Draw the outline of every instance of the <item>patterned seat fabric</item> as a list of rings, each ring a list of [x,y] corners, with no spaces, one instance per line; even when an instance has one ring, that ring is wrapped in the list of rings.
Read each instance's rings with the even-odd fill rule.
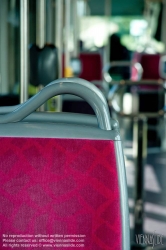
[[[1,224],[0,229],[2,239],[1,244],[7,244],[5,250],[12,249],[9,245],[8,239],[12,239],[11,235],[15,235],[15,244],[20,244],[18,249],[25,249],[21,244],[29,244],[26,249],[41,249],[41,245],[48,244],[44,249],[76,249],[75,245],[82,244],[82,249],[93,250],[122,250],[122,227],[118,178],[114,141],[105,140],[69,139],[13,138],[1,138],[0,141],[1,148],[0,153],[0,217]],[[30,241],[20,243],[18,239],[25,239]],[[36,248],[31,246],[36,243]],[[70,247],[64,245],[70,243]]]

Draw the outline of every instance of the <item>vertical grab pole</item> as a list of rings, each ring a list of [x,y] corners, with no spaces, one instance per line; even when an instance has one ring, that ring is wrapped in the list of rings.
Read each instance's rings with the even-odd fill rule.
[[[58,58],[59,66],[58,64],[59,70],[59,78],[62,78],[62,61],[63,45],[63,0],[57,0],[56,3],[56,30],[55,43],[58,49]]]
[[[37,0],[36,2],[37,6],[36,11],[37,9],[36,18],[37,16],[36,21],[37,22],[36,25],[37,28],[36,33],[36,44],[40,47],[38,48],[43,48],[45,43],[45,19],[46,5],[45,0]]]
[[[163,7],[162,16],[162,20],[161,35],[161,41],[164,43],[165,47],[165,53],[166,51],[166,32],[165,28],[166,16],[166,0],[161,1],[163,2]]]
[[[74,46],[74,51],[73,55],[74,57],[78,57],[79,53],[79,48],[78,44],[79,38],[79,20],[77,6],[77,0],[73,0],[73,7],[72,11],[73,15],[73,30]]]
[[[69,76],[68,75],[68,71],[70,68],[70,54],[69,47],[70,31],[70,27],[71,17],[70,8],[71,4],[71,0],[65,0],[65,38],[66,36],[65,43],[65,77]]]
[[[40,47],[38,48],[43,48],[45,43],[45,29],[46,9],[46,4],[45,0],[36,0],[36,12],[37,10],[36,17],[36,44]],[[39,109],[39,111],[44,111],[44,105],[42,105]],[[43,86],[41,85],[39,85],[38,89],[39,91],[43,89]]]
[[[63,46],[63,0],[56,0],[56,14],[55,12],[56,20],[56,24],[55,29],[56,27],[55,34],[56,34],[55,39],[55,43],[58,49],[58,66],[59,72],[58,74],[59,78],[62,78],[63,75],[62,70],[62,64]],[[57,99],[57,111],[60,112],[62,111],[62,96],[58,96]]]
[[[47,0],[46,3],[46,42],[49,43],[53,43],[53,13],[54,15],[53,10],[53,1],[51,0]]]
[[[8,62],[9,57],[8,52],[8,42],[7,44],[8,38],[8,22],[7,24],[8,8],[9,2],[5,0],[1,0],[0,3],[0,92],[1,94],[5,94],[9,92],[9,83],[8,70],[8,66],[9,60]]]
[[[111,6],[112,8],[112,1],[110,0],[105,0],[105,16],[109,19],[111,17],[112,11]],[[111,46],[109,42],[110,42],[109,39],[110,41],[109,37],[108,37],[107,46],[106,44],[105,53],[104,64],[107,64],[110,60],[110,46]],[[109,24],[108,25],[108,36],[109,34],[110,30],[109,29]],[[107,21],[109,22],[109,20]]]
[[[134,237],[133,241],[134,241],[131,249],[134,250],[138,249],[138,245],[136,244],[135,243],[135,238],[144,233],[144,227],[143,223],[144,219],[144,174],[147,155],[147,121],[146,117],[141,117],[143,118],[136,118],[134,121],[134,140],[133,145],[135,161],[136,165],[135,184],[135,201],[134,216],[135,220],[134,225]],[[144,249],[145,245],[143,244],[139,246],[140,249]]]
[[[21,103],[25,102],[28,98],[28,14],[29,8],[28,3],[29,5],[29,0],[21,0],[20,3],[21,13],[21,17],[20,22],[21,20],[20,27],[20,42],[21,48],[20,69],[20,103]]]

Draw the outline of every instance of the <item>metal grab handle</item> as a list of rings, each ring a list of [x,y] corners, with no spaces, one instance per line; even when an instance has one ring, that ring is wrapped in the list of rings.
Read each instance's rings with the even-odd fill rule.
[[[111,130],[111,120],[110,116],[107,102],[104,96],[97,87],[85,80],[77,78],[64,78],[53,81],[40,91],[40,92],[21,105],[11,113],[0,116],[0,123],[5,123],[16,122],[20,121],[26,117],[34,111],[50,98],[57,95],[64,94],[71,94],[76,95],[82,98],[88,102],[93,109],[97,117],[98,122],[100,129],[107,130]]]
[[[109,94],[108,100],[109,98],[109,104],[117,115],[124,117],[137,118],[144,118],[142,117],[151,118],[159,118],[164,116],[165,112],[165,110],[163,109],[153,113],[149,112],[127,114],[121,111],[119,106],[118,106],[117,102],[115,102],[114,98],[123,86],[137,86],[150,85],[154,86],[163,87],[163,88],[165,92],[164,82],[162,81],[153,81],[155,80],[149,81],[151,80],[145,81],[147,80],[135,82],[133,81],[123,81],[123,80],[119,82],[117,81],[112,81],[113,86]]]
[[[135,81],[127,80],[113,81],[115,80],[111,81],[110,86],[114,85],[123,86],[138,86],[149,85],[149,86],[151,85],[160,87],[162,86],[164,87],[165,82],[161,79],[157,80],[151,79],[153,80],[145,80]]]
[[[111,62],[106,64],[103,69],[103,76],[106,82],[112,85],[113,80],[110,74],[109,75],[109,71],[111,68],[118,67],[127,67],[127,66],[131,68],[134,67],[136,68],[134,69],[137,69],[139,77],[138,79],[139,81],[142,77],[143,71],[142,65],[140,63],[131,61],[113,61]]]

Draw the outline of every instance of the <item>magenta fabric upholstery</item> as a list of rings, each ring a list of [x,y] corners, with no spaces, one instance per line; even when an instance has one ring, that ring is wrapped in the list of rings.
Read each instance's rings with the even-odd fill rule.
[[[133,62],[139,62],[142,66],[143,69],[142,80],[157,80],[161,79],[160,75],[159,74],[159,68],[160,54],[147,54],[135,53],[133,57]],[[142,85],[144,86],[140,86],[139,89],[146,90],[158,90],[159,88],[158,86],[150,85]],[[133,70],[132,79],[133,81],[135,77],[135,73]]]
[[[142,79],[150,80],[153,79],[157,80],[161,78],[159,74],[159,65],[160,55],[158,54],[143,54],[141,57],[140,62],[143,68],[143,74]]]
[[[96,81],[94,80],[101,81],[103,79],[102,76],[102,67],[103,69],[102,62],[102,58],[100,54],[98,53],[81,53],[80,55],[80,59],[82,66],[82,71],[79,77],[89,81]]]
[[[116,160],[114,145],[113,141],[77,139],[6,138],[1,138],[0,141],[1,148],[0,153],[0,230],[2,241],[0,249],[11,249],[7,240],[12,239],[11,235],[16,235],[14,244],[20,244],[19,249],[42,249],[37,244],[45,236],[44,240],[49,240],[52,234],[53,240],[57,239],[55,235],[67,236],[74,241],[76,236],[84,240],[80,244],[84,244],[83,249],[90,250],[122,250],[122,226],[120,204],[120,198]],[[76,249],[76,247],[54,246],[58,242],[53,242],[44,249]],[[21,247],[21,243],[16,242],[16,240],[25,239],[24,235],[31,235],[27,247]],[[36,243],[36,248],[31,245]],[[5,248],[1,246],[7,244]],[[46,244],[42,242],[40,244]]]
[[[160,54],[147,54],[137,53],[138,52],[134,53],[132,61],[135,63],[138,62],[142,65],[143,71],[142,79],[147,80],[157,80],[161,78],[159,74],[159,66]]]

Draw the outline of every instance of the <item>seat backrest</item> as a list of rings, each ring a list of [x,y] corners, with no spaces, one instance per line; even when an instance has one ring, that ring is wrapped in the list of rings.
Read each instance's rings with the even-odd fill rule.
[[[137,53],[133,59],[137,59],[142,66],[143,70],[143,72],[142,79],[147,80],[152,80],[150,79],[156,80],[160,79],[159,70],[159,65],[160,55],[158,54],[139,54]]]
[[[29,52],[30,62],[30,83],[34,86],[41,86],[39,85],[45,86],[50,82],[56,80],[58,77],[58,52],[57,48],[53,45],[47,44],[42,49],[37,46],[38,45],[33,44],[30,48],[30,54]]]
[[[140,62],[143,68],[143,74],[142,79],[156,79],[156,80],[160,79],[159,70],[159,65],[160,55],[158,54],[153,55],[149,54],[143,54],[141,58],[141,62]]]
[[[2,181],[1,182],[0,213],[3,223],[1,234],[16,235],[22,234],[39,235],[55,235],[52,237],[46,237],[45,240],[51,239],[56,240],[56,235],[63,235],[63,237],[58,237],[62,242],[64,235],[71,235],[65,238],[72,240],[79,239],[79,244],[84,244],[91,249],[96,249],[95,245],[105,249],[108,247],[115,249],[122,245],[122,240],[120,200],[120,193],[117,185],[118,181],[116,157],[115,153],[114,142],[106,141],[71,139],[22,138],[1,138],[0,142],[2,146],[0,154],[1,163],[0,164]],[[31,239],[36,239],[34,235]],[[42,236],[37,238],[42,240]]]
[[[103,95],[95,86],[82,79],[60,79],[47,86],[33,98],[21,105],[14,112],[0,116],[0,143],[1,147],[0,154],[0,211],[1,223],[0,232],[3,244],[7,244],[6,249],[11,249],[10,244],[16,243],[21,247],[26,244],[29,249],[43,246],[47,249],[56,248],[64,249],[66,247],[73,249],[80,246],[90,250],[107,249],[129,250],[129,225],[127,191],[123,153],[117,123],[110,119],[107,104]],[[89,101],[97,116],[99,127],[95,124],[88,125],[75,122],[67,125],[67,120],[54,123],[46,120],[41,122],[37,119],[29,122],[27,116],[26,123],[22,120],[51,96],[63,93],[76,94]],[[70,115],[75,119],[74,114]]]
[[[102,70],[103,66],[102,62],[102,58],[100,54],[101,53],[99,53],[85,52],[80,54],[80,59],[82,67],[82,71],[79,76],[79,77],[89,81],[101,81],[102,79]]]

